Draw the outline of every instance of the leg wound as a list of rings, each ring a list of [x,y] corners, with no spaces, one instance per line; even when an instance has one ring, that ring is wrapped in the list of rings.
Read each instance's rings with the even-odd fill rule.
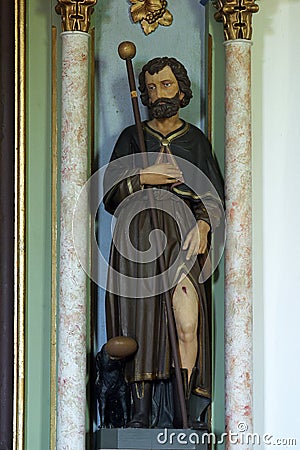
[[[187,290],[186,286],[182,286],[182,291],[186,294],[187,294]]]

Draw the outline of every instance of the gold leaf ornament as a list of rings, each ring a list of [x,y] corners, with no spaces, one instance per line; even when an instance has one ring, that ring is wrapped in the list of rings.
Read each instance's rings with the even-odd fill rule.
[[[146,35],[152,32],[157,28],[159,24],[165,26],[171,25],[173,18],[172,14],[166,9],[167,5],[167,0],[130,0],[132,4],[131,9],[130,8],[133,23],[140,22],[143,30]]]
[[[166,10],[165,14],[158,20],[159,24],[164,26],[168,26],[172,23],[173,17],[171,13],[167,10]]]
[[[132,2],[133,4],[131,7],[131,13],[134,23],[141,21],[145,18],[147,13],[146,2],[144,1],[135,0],[131,0],[131,4]]]
[[[150,24],[145,20],[143,20],[140,22],[143,30],[146,35],[150,34],[151,32],[155,31],[155,30],[158,26],[158,22],[153,22],[155,23]]]

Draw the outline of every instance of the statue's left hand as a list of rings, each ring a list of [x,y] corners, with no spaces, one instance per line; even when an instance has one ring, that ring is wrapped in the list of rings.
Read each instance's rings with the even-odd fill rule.
[[[184,242],[183,246],[183,250],[187,250],[186,260],[189,260],[193,255],[202,254],[206,252],[207,246],[207,236],[210,229],[210,226],[206,221],[199,220],[195,226],[187,235]]]

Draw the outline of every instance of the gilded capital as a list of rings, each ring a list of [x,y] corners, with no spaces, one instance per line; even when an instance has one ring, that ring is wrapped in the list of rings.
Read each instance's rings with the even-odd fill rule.
[[[62,15],[62,27],[63,31],[77,31],[88,32],[90,24],[90,17],[93,12],[97,0],[57,0],[57,4],[55,8],[57,14]]]
[[[214,0],[213,4],[217,11],[214,18],[218,21],[223,22],[224,28],[225,40],[244,39],[251,40],[252,36],[252,14],[258,12],[259,6],[255,2],[257,0]]]

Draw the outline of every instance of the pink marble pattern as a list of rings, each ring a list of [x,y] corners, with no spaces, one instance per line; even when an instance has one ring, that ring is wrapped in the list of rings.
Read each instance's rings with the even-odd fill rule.
[[[79,450],[85,448],[86,371],[86,299],[87,293],[86,276],[78,261],[73,243],[72,230],[73,209],[81,188],[87,179],[88,155],[88,45],[89,35],[81,32],[67,32],[62,34],[62,117],[61,140],[61,191],[60,214],[60,270],[59,293],[58,334],[58,381],[57,414],[57,450]],[[82,245],[87,247],[87,210],[82,212]]]
[[[251,150],[251,42],[244,40],[233,40],[225,42],[226,62],[226,118],[225,169],[227,236],[225,255],[225,353],[226,432],[238,433],[238,443],[227,440],[226,448],[234,450],[253,448],[251,444],[244,443],[246,434],[252,432],[252,282],[252,254],[251,203],[252,199]]]

